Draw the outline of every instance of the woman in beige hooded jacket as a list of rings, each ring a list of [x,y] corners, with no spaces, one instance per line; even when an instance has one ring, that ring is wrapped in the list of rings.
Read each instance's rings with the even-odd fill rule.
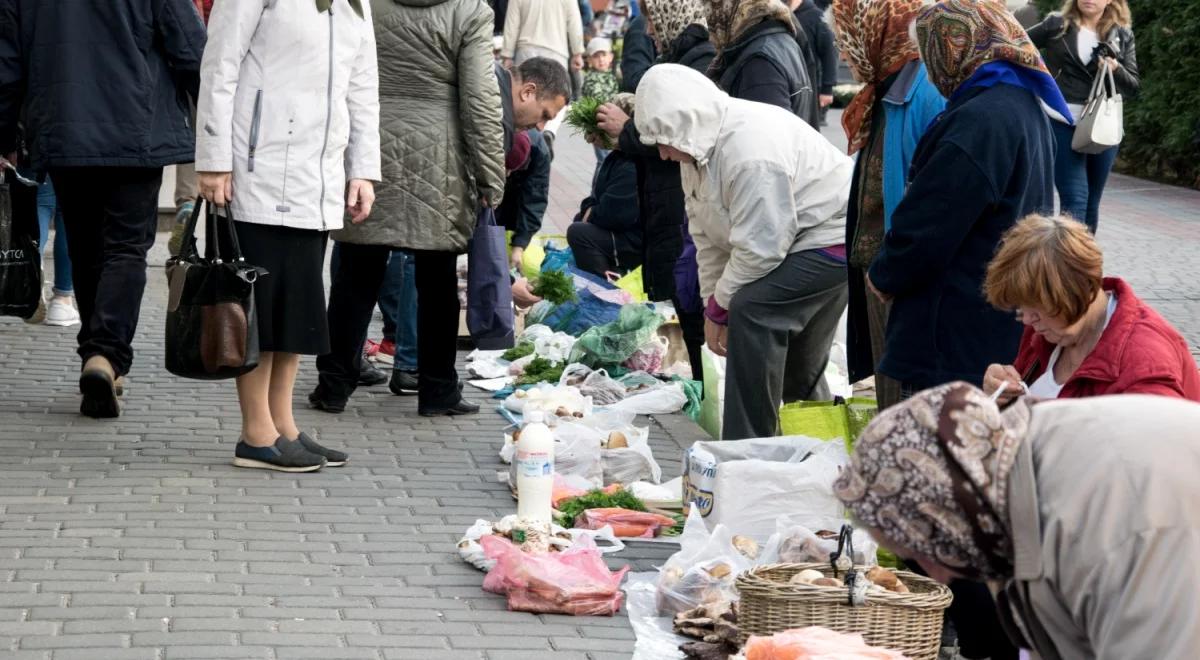
[[[780,402],[829,398],[824,374],[833,337],[847,299],[844,228],[853,162],[801,119],[780,107],[732,98],[702,74],[682,65],[663,64],[652,67],[638,84],[636,124],[644,145],[657,145],[662,158],[679,162],[691,234],[697,247],[701,296],[707,301],[705,340],[711,351],[729,357],[722,438],[737,439],[776,435]]]

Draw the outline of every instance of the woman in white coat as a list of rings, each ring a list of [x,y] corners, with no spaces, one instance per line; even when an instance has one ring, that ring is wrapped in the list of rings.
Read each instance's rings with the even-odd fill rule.
[[[319,355],[329,351],[322,273],[328,232],[342,227],[344,214],[357,224],[368,217],[374,197],[372,181],[380,180],[378,81],[375,42],[369,3],[364,0],[235,0],[216,3],[210,18],[208,43],[203,59],[198,107],[196,167],[202,196],[219,206],[228,204],[246,260],[269,271],[255,286],[261,356],[258,368],[236,380],[244,426],[233,459],[236,466],[300,472],[345,464],[346,454],[324,448],[296,427],[291,398],[301,355]]]

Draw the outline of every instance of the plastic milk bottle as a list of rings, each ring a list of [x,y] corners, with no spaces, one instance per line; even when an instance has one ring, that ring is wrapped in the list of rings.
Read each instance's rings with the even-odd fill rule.
[[[551,431],[544,423],[544,412],[530,411],[525,414],[525,423],[518,440],[516,449],[518,506],[518,516],[522,519],[550,523],[552,516],[552,498],[554,474],[554,440]]]

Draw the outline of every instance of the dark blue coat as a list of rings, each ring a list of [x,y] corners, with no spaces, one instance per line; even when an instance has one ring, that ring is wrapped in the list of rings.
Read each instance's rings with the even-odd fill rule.
[[[25,140],[30,149],[33,167],[41,172],[50,167],[160,167],[194,160],[194,131],[190,118],[189,100],[198,94],[200,65],[206,39],[204,23],[191,0],[0,0],[0,152],[9,153],[17,146],[17,122],[24,116]]]
[[[531,146],[529,158],[525,166],[511,173],[506,179],[504,199],[496,212],[498,222],[513,233],[511,243],[513,247],[527,248],[535,234],[541,229],[548,202],[552,156],[541,131],[535,129],[527,131]]]
[[[876,288],[895,297],[887,327],[885,352],[879,371],[904,383],[923,388],[958,379],[979,384],[989,363],[1012,363],[1023,330],[1011,312],[996,310],[985,301],[982,289],[985,271],[1005,231],[1027,214],[1053,212],[1054,138],[1050,123],[1033,94],[1022,88],[1001,84],[992,87],[971,89],[950,104],[923,135],[911,164],[909,187],[895,212],[883,248],[868,273]]]
[[[592,209],[588,221],[593,225],[612,232],[626,234],[633,245],[640,249],[642,238],[637,183],[637,170],[632,157],[619,150],[613,150],[603,161],[595,177],[590,195],[582,201],[579,212],[573,220],[579,222],[587,210]]]

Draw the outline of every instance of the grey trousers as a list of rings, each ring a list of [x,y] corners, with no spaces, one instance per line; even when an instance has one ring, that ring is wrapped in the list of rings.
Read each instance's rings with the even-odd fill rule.
[[[846,267],[815,251],[792,253],[770,274],[738,291],[731,301],[727,342],[727,367],[722,438],[728,440],[775,436],[778,431],[778,410],[781,404],[804,400],[828,400],[830,396],[824,373],[837,326],[848,299]]]

